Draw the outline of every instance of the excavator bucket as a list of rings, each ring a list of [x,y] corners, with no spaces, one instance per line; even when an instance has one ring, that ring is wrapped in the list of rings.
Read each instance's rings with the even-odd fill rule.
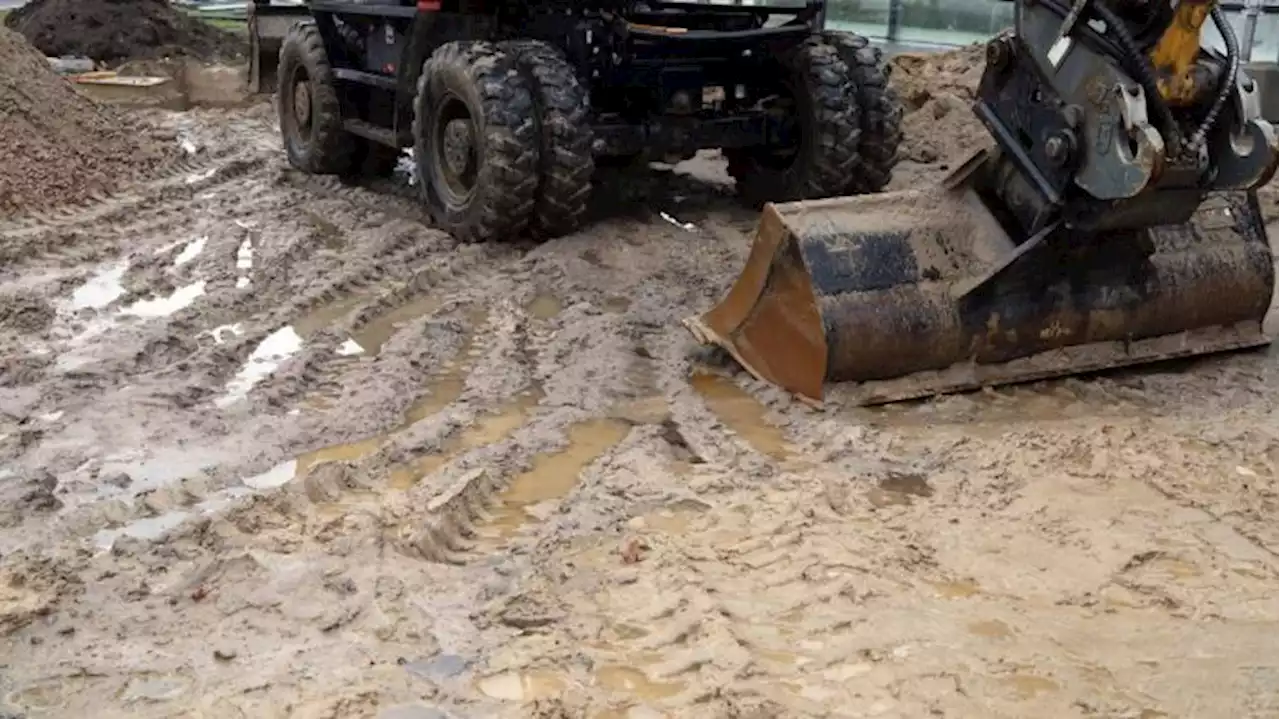
[[[824,382],[845,382],[853,403],[868,405],[1271,343],[1262,323],[1272,303],[1275,263],[1255,194],[1213,194],[1187,223],[1142,230],[1014,244],[971,187],[943,187],[766,206],[746,266],[724,299],[707,313],[684,321],[697,340],[722,347],[757,378],[775,384],[814,404],[822,402]]]

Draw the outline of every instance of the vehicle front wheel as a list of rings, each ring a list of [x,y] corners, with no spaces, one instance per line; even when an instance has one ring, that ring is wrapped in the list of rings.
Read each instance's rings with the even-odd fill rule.
[[[538,184],[538,137],[532,91],[519,68],[516,55],[490,42],[450,42],[439,47],[424,64],[414,103],[415,156],[424,198],[437,223],[458,240],[468,242],[512,238],[523,233],[529,226]]]
[[[285,36],[280,52],[277,91],[277,105],[282,138],[290,164],[305,172],[316,174],[346,174],[351,172],[353,163],[352,142],[342,126],[341,108],[335,87],[333,73],[320,34],[314,23],[310,21],[294,24]]]

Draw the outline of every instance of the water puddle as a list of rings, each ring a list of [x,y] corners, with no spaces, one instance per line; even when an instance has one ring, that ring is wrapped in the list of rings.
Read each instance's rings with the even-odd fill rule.
[[[1150,570],[1172,581],[1191,579],[1199,577],[1203,574],[1200,568],[1193,563],[1174,557],[1158,557],[1147,564]]]
[[[726,377],[713,373],[697,370],[690,376],[690,383],[707,405],[729,428],[742,437],[757,451],[776,460],[784,460],[790,456],[789,444],[782,430],[764,420],[768,409],[757,400]]]
[[[320,331],[352,312],[367,298],[362,295],[352,295],[334,301],[316,308],[302,316],[293,323],[296,332],[303,338],[311,338]]]
[[[275,371],[278,366],[302,348],[302,338],[293,326],[285,326],[268,335],[253,351],[248,359],[234,378],[228,382],[225,395],[214,400],[215,407],[224,408],[246,397],[252,388]]]
[[[977,636],[994,639],[1000,639],[1012,637],[1014,633],[1008,625],[998,620],[971,621],[967,626],[969,632]]]
[[[560,498],[569,492],[577,482],[579,473],[627,435],[631,425],[612,419],[593,419],[575,424],[568,429],[568,445],[564,450],[536,455],[531,469],[513,478],[506,490],[501,495],[502,505],[495,513],[494,520],[487,529],[502,539],[511,537],[527,524],[538,518],[529,511],[533,505]]]
[[[540,320],[549,320],[554,318],[562,311],[563,305],[561,301],[553,295],[545,294],[539,294],[529,303],[526,309],[529,315]]]
[[[246,489],[236,487],[223,490],[212,494],[188,509],[171,511],[155,516],[138,519],[118,528],[101,530],[94,535],[93,542],[97,548],[109,551],[119,537],[124,536],[147,541],[152,541],[158,539],[190,518],[209,515],[224,509],[237,499],[250,494]]]
[[[677,501],[667,506],[644,515],[638,518],[643,528],[669,534],[680,534],[686,531],[694,521],[705,513],[710,507],[701,501],[690,499]]]
[[[618,665],[610,665],[599,668],[595,673],[595,679],[598,684],[611,692],[624,693],[641,700],[658,700],[677,695],[685,689],[686,685],[681,682],[662,682],[650,680],[644,671],[631,667]]]
[[[281,486],[296,477],[303,477],[316,465],[331,461],[358,461],[373,454],[393,435],[419,421],[435,414],[456,400],[465,388],[466,366],[458,362],[469,354],[474,345],[475,334],[474,329],[483,313],[478,310],[471,314],[467,337],[454,360],[450,362],[444,375],[429,384],[427,394],[412,404],[406,411],[400,423],[387,431],[361,440],[321,448],[281,463],[260,475],[243,480],[246,485],[258,489],[264,489]],[[480,435],[463,432],[467,442],[476,442],[517,420],[505,414],[478,423]],[[412,485],[416,478],[435,469],[430,463],[436,455],[430,455],[420,460],[426,468],[408,480],[402,473],[392,472],[392,485],[402,489]],[[532,394],[520,398],[513,404],[521,411],[536,404],[541,394]],[[324,397],[311,399],[310,403],[315,407]]]
[[[404,466],[393,469],[390,474],[390,485],[392,489],[405,490],[412,488],[424,477],[432,473],[454,457],[464,452],[501,441],[525,423],[529,413],[544,396],[540,388],[523,393],[514,401],[502,407],[495,413],[477,417],[474,423],[445,442],[439,451],[423,456]]]
[[[174,259],[173,266],[180,267],[192,261],[202,253],[205,247],[208,238],[202,236],[187,243]]]
[[[628,298],[619,296],[610,296],[604,302],[604,307],[606,311],[617,314],[621,314],[630,309],[631,302]]]
[[[630,421],[639,424],[661,424],[670,418],[670,408],[667,399],[659,395],[625,401],[608,414],[613,417]]]
[[[475,349],[476,337],[476,329],[485,319],[484,309],[476,308],[468,313],[466,336],[460,348],[452,360],[446,364],[445,371],[428,385],[428,394],[415,402],[406,413],[405,426],[409,425],[436,414],[458,399],[464,390],[470,366],[465,362]]]
[[[191,305],[194,301],[205,293],[206,281],[200,280],[177,289],[170,295],[163,297],[157,297],[138,301],[120,311],[122,315],[146,318],[155,318],[168,316]]]
[[[124,288],[122,284],[123,277],[129,267],[128,262],[121,262],[96,274],[79,287],[73,291],[70,303],[70,309],[74,310],[89,309],[102,309],[124,294]]]
[[[868,499],[874,507],[879,508],[890,506],[910,506],[913,502],[913,497],[927,498],[932,496],[934,491],[923,474],[895,473],[890,474],[878,482],[878,486],[866,492]]]
[[[972,597],[981,593],[981,588],[976,581],[968,580],[955,580],[953,581],[930,581],[928,582],[935,590],[939,595],[947,599]]]
[[[1060,687],[1057,683],[1049,679],[1033,675],[1019,674],[1001,679],[1003,684],[1010,688],[1020,700],[1030,700],[1040,694],[1058,691]]]
[[[525,702],[552,697],[566,689],[566,683],[560,675],[547,670],[534,670],[527,672],[508,672],[483,678],[476,682],[477,690],[491,698],[509,701]]]
[[[353,334],[353,339],[370,354],[377,354],[385,344],[400,328],[405,323],[429,314],[443,305],[442,300],[432,296],[424,296],[398,306],[373,318],[358,331]]]

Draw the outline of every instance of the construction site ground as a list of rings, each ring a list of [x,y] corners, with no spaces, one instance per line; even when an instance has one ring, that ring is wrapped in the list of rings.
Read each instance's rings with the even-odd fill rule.
[[[428,224],[403,174],[369,188],[288,169],[267,101],[246,110],[147,111],[143,119],[171,135],[185,158],[113,194],[0,220],[0,717],[268,718],[609,717],[1275,717],[1277,710],[1277,355],[1273,348],[868,409],[844,405],[837,385],[820,411],[794,401],[696,346],[679,321],[716,303],[744,263],[757,214],[737,202],[714,152],[669,170],[636,171],[601,186],[591,228],[549,243],[459,245]],[[926,177],[907,160],[896,184]]]

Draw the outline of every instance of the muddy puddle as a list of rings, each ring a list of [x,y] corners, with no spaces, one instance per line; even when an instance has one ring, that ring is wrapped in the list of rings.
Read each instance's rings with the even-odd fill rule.
[[[926,499],[934,495],[934,491],[923,474],[890,472],[892,473],[878,481],[877,486],[867,491],[867,497],[873,507],[880,508],[891,506],[911,506],[917,499]]]
[[[525,391],[515,400],[490,413],[479,416],[471,424],[448,439],[438,451],[423,456],[407,464],[393,468],[390,473],[389,486],[397,490],[407,490],[454,458],[467,451],[502,441],[526,423],[531,412],[536,407],[543,396],[541,389]]]
[[[248,486],[260,489],[282,485],[290,480],[303,477],[317,465],[334,461],[357,462],[375,454],[393,436],[420,421],[436,414],[456,401],[464,391],[470,363],[476,344],[476,330],[486,316],[483,310],[477,309],[469,313],[466,334],[459,350],[438,375],[427,383],[421,396],[408,407],[398,423],[384,432],[356,441],[323,447],[282,463],[261,475],[245,480]],[[505,410],[476,429],[479,435],[463,431],[467,441],[474,442],[476,436],[491,436],[499,428],[509,425],[526,409],[529,401],[536,405],[538,394],[531,393],[517,401],[520,410],[514,414]],[[419,477],[438,466],[430,464],[437,455],[422,458],[425,471],[418,472],[416,467],[392,471],[391,487],[401,489],[407,488],[414,483],[406,476]],[[326,410],[332,406],[332,399],[319,394],[303,401],[312,408]],[[451,445],[448,452],[456,452],[465,445]]]
[[[352,338],[364,351],[372,355],[378,354],[386,343],[407,322],[424,317],[443,306],[441,299],[433,296],[427,295],[397,306],[374,317],[353,333]],[[472,317],[473,322],[477,319]]]
[[[758,452],[776,460],[786,460],[792,456],[793,450],[784,432],[766,419],[767,408],[747,392],[723,375],[703,370],[694,370],[689,379],[689,383],[712,412],[727,426]]]
[[[527,305],[526,310],[530,316],[538,320],[549,320],[554,318],[560,314],[564,306],[562,301],[554,295],[546,294],[539,294]]]
[[[560,499],[569,493],[579,480],[579,473],[624,438],[630,430],[630,424],[612,419],[598,419],[573,424],[567,431],[568,446],[563,450],[540,454],[534,457],[531,469],[512,478],[506,488],[499,496],[499,507],[494,510],[492,520],[483,527],[482,534],[494,539],[507,539],[518,533],[527,525],[542,520],[535,508],[542,503]]]

